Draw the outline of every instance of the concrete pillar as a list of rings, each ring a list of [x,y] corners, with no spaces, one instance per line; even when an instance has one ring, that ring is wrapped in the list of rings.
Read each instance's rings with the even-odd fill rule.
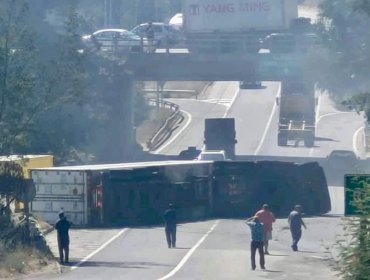
[[[136,137],[134,127],[134,114],[135,98],[134,79],[133,75],[127,74],[123,82],[124,87],[120,95],[120,105],[122,109],[120,111],[120,140],[119,146],[122,153],[122,159],[125,161],[132,161],[135,157],[135,153],[137,153],[139,149],[136,141]]]
[[[101,161],[109,163],[119,163],[133,161],[141,150],[136,143],[136,137],[134,129],[134,103],[135,99],[134,78],[133,76],[123,72],[125,71],[120,67],[116,67],[112,72],[117,74],[113,76],[111,83],[107,83],[107,91],[111,91],[107,95],[110,99],[109,103],[110,109],[108,113],[109,121],[106,127],[103,131],[104,135],[100,135],[100,139],[102,147],[101,154]]]

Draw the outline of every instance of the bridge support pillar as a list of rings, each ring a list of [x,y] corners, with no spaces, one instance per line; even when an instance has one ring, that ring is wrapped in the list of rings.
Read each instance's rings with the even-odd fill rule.
[[[141,154],[142,150],[136,142],[136,136],[134,126],[134,105],[135,95],[134,82],[134,76],[126,73],[122,75],[117,75],[114,80],[113,93],[113,98],[111,102],[112,110],[109,114],[110,118],[109,124],[106,130],[108,134],[103,136],[105,149],[101,160],[113,163],[113,162],[117,163],[134,161]],[[117,69],[116,72],[123,69]]]
[[[121,100],[121,106],[120,117],[121,121],[120,134],[121,138],[120,145],[122,153],[122,157],[125,161],[128,160],[133,160],[135,157],[136,147],[137,149],[136,138],[134,128],[134,102],[135,98],[134,83],[134,79],[132,75],[127,74],[126,79],[122,82],[125,86],[123,89],[124,92],[120,92]]]

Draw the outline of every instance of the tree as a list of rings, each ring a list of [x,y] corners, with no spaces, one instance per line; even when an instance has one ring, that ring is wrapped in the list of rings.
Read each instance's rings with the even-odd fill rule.
[[[20,197],[21,193],[23,192],[25,187],[26,187],[22,168],[19,164],[12,161],[5,161],[0,163],[0,198],[5,198],[5,205],[2,205],[2,210],[5,214],[10,215],[10,203],[16,198]]]
[[[31,122],[39,103],[41,94],[37,95],[36,94],[41,86],[39,78],[40,70],[40,65],[37,59],[37,52],[33,38],[34,34],[31,30],[27,29],[28,24],[26,20],[28,7],[25,1],[5,1],[1,1],[0,24],[0,128],[0,133],[2,136],[0,142],[0,154],[7,154],[13,152],[13,147],[22,142],[24,136],[23,132]]]
[[[358,215],[355,217],[348,219],[344,228],[346,232],[347,240],[340,240],[338,244],[340,250],[339,259],[337,265],[337,269],[340,273],[340,275],[345,280],[368,280],[370,273],[370,203],[369,205],[370,197],[370,183],[366,181],[361,181],[354,197],[353,205],[356,207]]]
[[[320,81],[320,85],[330,91],[334,97],[338,99],[347,98],[355,93],[367,91],[370,86],[370,82],[368,78],[368,66],[370,62],[370,25],[369,10],[362,9],[368,7],[368,1],[360,0],[323,0],[320,5],[320,17],[319,32],[323,49],[316,53],[316,61],[325,66],[314,69],[319,70],[316,77]]]
[[[2,136],[0,140],[0,154],[47,153],[51,152],[58,156],[65,154],[72,148],[83,144],[85,138],[81,123],[79,128],[75,127],[77,119],[73,121],[73,112],[79,112],[85,97],[85,81],[84,56],[80,51],[79,18],[72,6],[66,12],[65,28],[63,33],[52,36],[40,35],[32,30],[32,22],[28,21],[30,12],[26,1],[3,0],[0,16],[1,25],[0,30],[0,87],[0,132]],[[71,118],[65,117],[65,112],[71,112]]]

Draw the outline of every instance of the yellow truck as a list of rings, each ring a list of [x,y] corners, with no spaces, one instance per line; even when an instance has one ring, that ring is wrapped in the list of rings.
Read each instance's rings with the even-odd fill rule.
[[[41,168],[50,167],[54,166],[54,157],[51,155],[11,155],[9,156],[0,156],[0,162],[6,162],[10,161],[15,162],[22,166],[24,177],[24,178],[28,179],[32,178],[30,176],[30,169],[37,168]],[[15,201],[14,205],[14,210],[17,212],[23,209],[24,207],[23,203],[19,201]]]

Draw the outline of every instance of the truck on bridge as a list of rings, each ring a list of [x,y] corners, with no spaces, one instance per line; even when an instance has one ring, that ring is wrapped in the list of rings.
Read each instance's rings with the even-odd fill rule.
[[[278,136],[277,143],[278,141],[278,146],[286,146],[289,140],[293,140],[298,141],[303,140],[305,146],[310,147],[314,146],[315,134],[315,126],[316,122],[315,117],[316,101],[314,88],[299,80],[295,81],[290,80],[288,81],[282,81],[281,86],[281,95],[277,99],[277,104],[279,107],[279,113]]]
[[[287,32],[290,28],[291,23],[298,18],[298,9],[297,0],[283,0],[279,1],[273,0],[233,1],[217,0],[184,0],[183,9],[183,29],[190,51],[198,51],[203,53],[216,52],[220,53],[251,52],[257,53],[260,47],[260,39],[273,32]]]

